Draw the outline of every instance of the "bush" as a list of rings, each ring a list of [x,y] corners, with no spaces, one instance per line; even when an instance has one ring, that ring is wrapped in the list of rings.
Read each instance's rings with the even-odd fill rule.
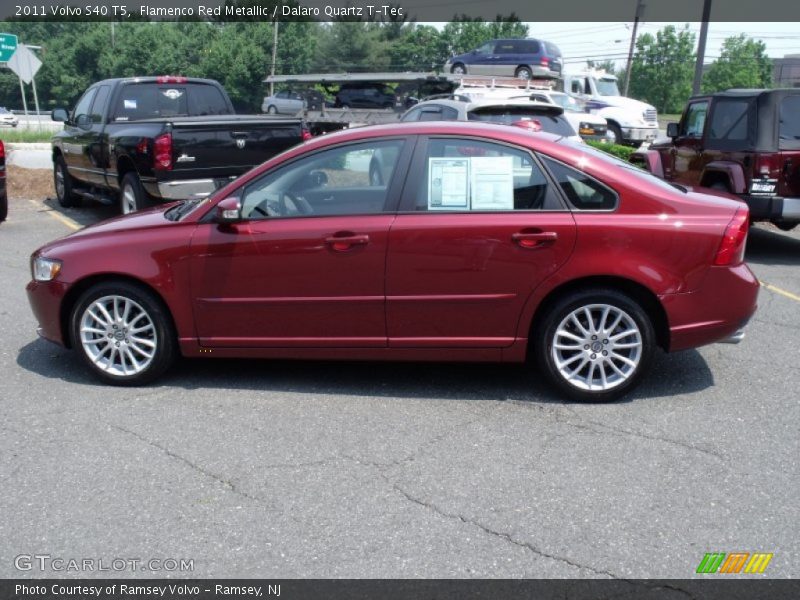
[[[586,142],[593,147],[617,157],[622,160],[628,162],[632,153],[637,150],[636,148],[604,142],[590,141]]]

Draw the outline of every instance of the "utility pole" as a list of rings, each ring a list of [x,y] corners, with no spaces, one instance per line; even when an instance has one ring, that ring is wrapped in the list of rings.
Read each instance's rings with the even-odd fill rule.
[[[273,39],[272,58],[270,76],[275,76],[276,59],[277,54],[278,36],[279,22],[276,20],[273,25]],[[270,80],[270,96],[274,95],[274,83]]]
[[[692,89],[692,95],[700,94],[703,72],[703,66],[711,7],[711,0],[704,0],[703,12],[702,19],[694,77]]]
[[[623,95],[626,96],[628,95],[633,57],[639,21],[645,6],[642,2],[642,0],[637,0],[633,26],[626,68],[625,80],[624,84]]]

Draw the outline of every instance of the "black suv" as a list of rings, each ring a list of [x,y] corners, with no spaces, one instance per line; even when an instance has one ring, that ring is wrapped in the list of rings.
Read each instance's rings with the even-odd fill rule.
[[[386,85],[378,83],[364,82],[344,83],[336,94],[335,103],[335,107],[340,108],[394,108],[396,104],[396,94]]]

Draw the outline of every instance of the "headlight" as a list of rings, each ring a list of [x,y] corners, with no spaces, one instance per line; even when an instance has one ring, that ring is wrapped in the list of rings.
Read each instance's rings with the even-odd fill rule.
[[[62,261],[55,259],[50,259],[39,256],[33,259],[32,264],[32,275],[34,280],[39,282],[50,281],[56,278],[60,272],[62,265]]]

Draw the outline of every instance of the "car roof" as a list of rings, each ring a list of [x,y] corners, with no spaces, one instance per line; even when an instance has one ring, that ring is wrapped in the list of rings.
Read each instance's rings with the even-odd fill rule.
[[[423,101],[416,104],[413,108],[429,105],[441,105],[451,107],[459,111],[464,110],[468,112],[475,109],[491,107],[495,106],[499,107],[514,106],[525,107],[534,110],[541,107],[550,113],[554,112],[556,107],[564,111],[560,106],[539,101],[534,101],[524,98],[516,99],[490,98],[466,101],[455,99],[435,99]]]

